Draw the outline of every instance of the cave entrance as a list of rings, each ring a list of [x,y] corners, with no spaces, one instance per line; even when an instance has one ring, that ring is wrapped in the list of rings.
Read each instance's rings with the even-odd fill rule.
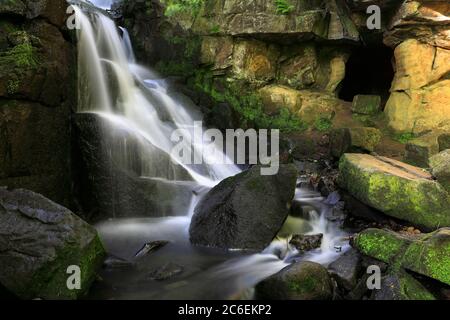
[[[385,46],[370,47],[360,47],[354,48],[346,66],[346,76],[341,85],[341,89],[339,95],[340,99],[347,101],[353,101],[354,96],[361,94],[370,95],[379,95],[382,99],[383,107],[387,101],[394,75],[393,60],[393,50]]]

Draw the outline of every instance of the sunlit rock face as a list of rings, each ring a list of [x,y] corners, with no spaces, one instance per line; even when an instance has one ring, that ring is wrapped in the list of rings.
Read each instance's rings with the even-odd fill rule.
[[[386,113],[390,127],[397,131],[421,133],[432,129],[450,129],[450,83],[449,79],[450,65],[450,3],[439,1],[406,1],[400,8],[392,20],[390,30],[385,33],[384,43],[395,48],[396,73],[391,90],[391,96],[386,107]]]

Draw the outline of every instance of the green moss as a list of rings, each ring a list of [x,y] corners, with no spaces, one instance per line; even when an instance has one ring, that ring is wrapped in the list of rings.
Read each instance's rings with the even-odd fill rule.
[[[326,132],[330,130],[332,128],[333,124],[332,120],[328,118],[319,118],[315,121],[314,125],[315,129],[321,132]]]
[[[347,154],[341,158],[339,184],[354,196],[361,201],[385,213],[390,216],[405,220],[432,230],[444,226],[450,226],[450,196],[439,184],[434,181],[422,179],[409,179],[393,174],[388,174],[380,170],[374,169],[370,164],[365,162],[367,158],[362,158],[358,155]]]
[[[439,230],[435,232],[411,238],[397,234],[391,231],[375,229],[368,229],[359,234],[355,239],[355,245],[362,253],[390,264],[395,271],[402,267],[421,274],[435,279],[450,285],[450,228]]]
[[[7,84],[7,92],[9,95],[13,95],[17,93],[19,89],[20,85],[20,81],[17,79],[10,79]]]
[[[416,138],[418,136],[411,132],[407,132],[407,133],[394,134],[393,137],[394,140],[403,144],[407,144],[410,141]]]

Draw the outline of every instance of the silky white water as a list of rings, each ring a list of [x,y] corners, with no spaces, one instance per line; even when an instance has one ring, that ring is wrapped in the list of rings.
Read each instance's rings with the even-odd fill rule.
[[[327,220],[327,212],[333,209],[324,203],[319,194],[301,184],[296,193],[296,199],[310,209],[308,219],[290,217],[276,240],[261,254],[247,255],[242,252],[232,252],[194,247],[190,245],[188,232],[191,216],[197,203],[206,192],[224,179],[240,172],[236,165],[208,165],[186,165],[171,157],[174,144],[170,138],[174,130],[182,128],[194,136],[194,122],[203,118],[193,105],[182,103],[168,92],[168,83],[155,72],[137,63],[127,29],[117,27],[114,22],[100,10],[84,9],[82,0],[74,7],[80,28],[78,30],[79,100],[79,112],[95,114],[108,122],[111,131],[124,130],[132,134],[140,144],[141,178],[180,185],[194,191],[190,206],[180,213],[181,217],[111,220],[98,225],[98,229],[109,253],[124,259],[132,260],[135,253],[145,243],[157,240],[169,240],[170,245],[151,255],[151,259],[143,260],[138,270],[105,272],[104,279],[119,290],[98,289],[93,295],[103,298],[171,299],[176,298],[236,298],[263,279],[279,271],[295,261],[304,259],[326,264],[339,257],[336,247],[346,250],[345,235],[338,226]],[[142,269],[153,268],[166,261],[175,261],[186,268],[180,279],[163,284],[146,281]],[[301,255],[288,243],[291,234],[319,234],[324,234],[322,247],[305,255]],[[111,155],[125,160],[120,162],[125,166],[136,158],[134,149],[130,150],[125,142],[124,146],[116,147]],[[101,9],[108,9],[113,1],[90,1]],[[194,153],[203,154],[203,145],[195,144]],[[186,179],[177,174],[181,168],[191,179]],[[223,157],[222,149],[208,155]]]

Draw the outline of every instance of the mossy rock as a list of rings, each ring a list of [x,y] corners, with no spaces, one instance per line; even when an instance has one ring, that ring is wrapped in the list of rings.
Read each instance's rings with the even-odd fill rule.
[[[375,290],[372,296],[372,300],[390,300],[388,301],[397,300],[412,300],[417,301],[432,300],[436,300],[433,294],[428,291],[419,281],[409,274],[402,270],[395,273],[386,276],[382,278],[381,283],[381,290]]]
[[[352,112],[355,113],[365,115],[375,115],[381,112],[381,98],[380,96],[372,95],[356,95],[353,101],[352,108]]]
[[[4,188],[0,188],[0,282],[3,287],[20,298],[25,299],[41,298],[47,300],[71,300],[81,298],[87,293],[105,256],[105,251],[95,229],[66,209],[38,194],[25,190],[8,191]],[[67,285],[70,276],[67,269],[72,266],[80,267],[80,289],[70,290]]]
[[[417,273],[437,280],[450,286],[450,228],[442,228],[432,233],[426,234],[408,236],[396,233],[388,230],[374,229],[367,229],[356,236],[354,240],[354,246],[362,253],[369,256],[390,264],[395,271],[404,268]]]
[[[450,133],[445,133],[441,135],[438,138],[439,147],[439,151],[443,151],[447,149],[450,149]]]
[[[439,183],[433,180],[431,175],[423,170],[392,159],[361,154],[345,154],[340,160],[340,170],[339,183],[341,187],[347,190],[357,199],[370,206],[383,212],[388,215],[411,223],[429,230],[434,230],[440,227],[450,227],[450,195]]]
[[[404,161],[408,163],[417,166],[425,168],[429,168],[429,161],[430,157],[431,157],[439,152],[439,145],[438,140],[439,134],[431,132],[431,133],[419,137],[407,142],[405,149],[406,149]]]
[[[330,275],[328,273],[327,269],[319,264],[313,262],[303,261],[289,266],[278,273],[259,283],[256,287],[256,298],[262,300],[331,300],[333,293],[333,287]]]

